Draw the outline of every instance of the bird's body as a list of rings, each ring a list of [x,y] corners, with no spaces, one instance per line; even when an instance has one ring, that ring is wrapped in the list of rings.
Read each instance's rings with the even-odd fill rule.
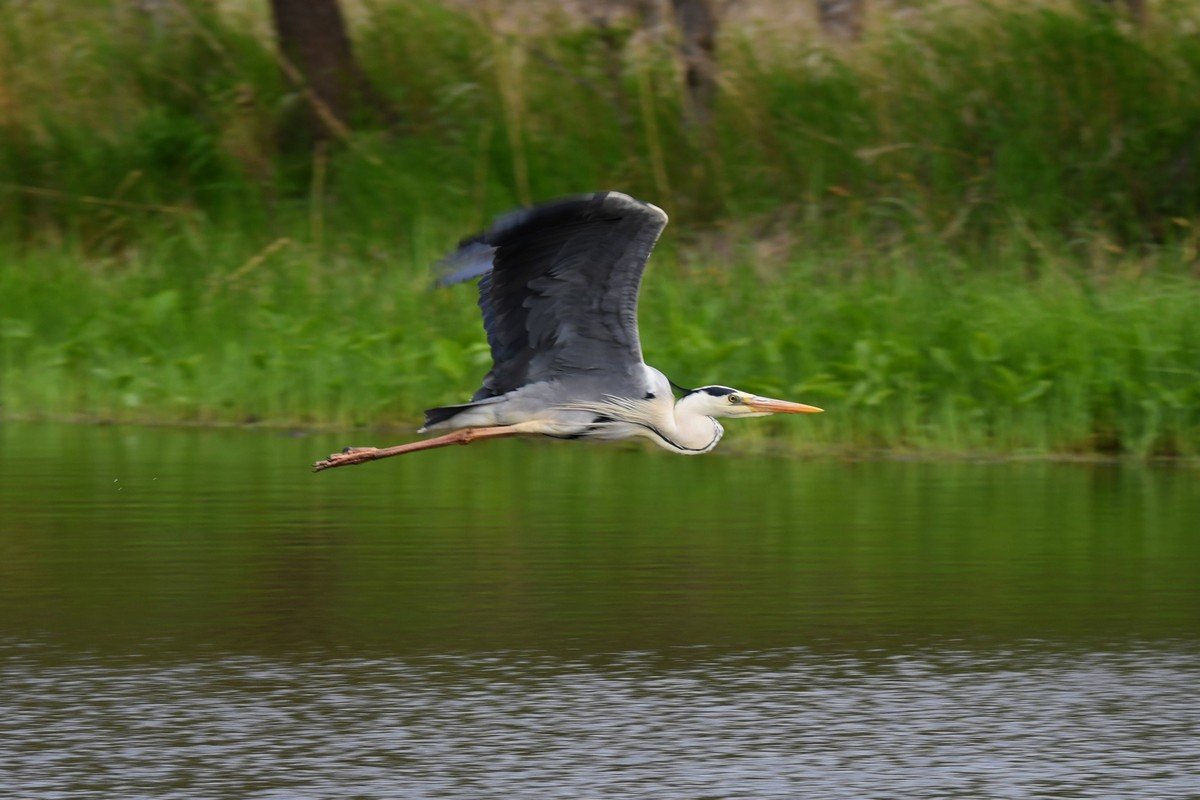
[[[652,440],[667,449],[684,454],[706,453],[716,446],[724,432],[717,420],[700,413],[677,413],[677,404],[667,377],[652,367],[643,365],[643,374],[637,386],[638,395],[622,396],[609,393],[601,399],[585,394],[569,384],[532,384],[529,388],[521,387],[503,395],[449,409],[431,409],[429,415],[437,420],[443,412],[453,410],[455,414],[439,422],[428,423],[421,431],[431,431],[524,424],[527,432],[565,439],[619,440],[641,436]],[[684,412],[694,401],[684,404]]]
[[[391,448],[350,448],[314,465],[317,470],[484,438],[524,434],[609,440],[643,437],[679,454],[709,453],[724,433],[716,418],[820,411],[810,406],[758,397],[723,386],[708,386],[685,393],[677,402],[667,377],[643,361],[637,325],[637,295],[646,262],[668,219],[664,211],[614,191],[574,197],[501,216],[490,230],[464,241],[445,262],[444,285],[478,278],[480,308],[494,364],[469,403],[428,409],[422,432],[454,431],[446,435]]]

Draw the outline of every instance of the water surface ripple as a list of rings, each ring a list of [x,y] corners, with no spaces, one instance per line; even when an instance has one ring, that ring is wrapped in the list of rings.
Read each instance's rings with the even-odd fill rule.
[[[45,669],[37,652],[7,653],[0,696],[0,756],[8,796],[51,798],[151,797],[342,798],[863,798],[1064,797],[1195,798],[1200,790],[1200,699],[1200,664],[1195,653],[1167,648],[1053,655],[1038,645],[993,653],[945,651],[842,659],[801,649],[732,655],[687,653],[682,662],[664,663],[660,654],[633,653],[579,662],[511,652],[409,659],[276,660],[257,657],[225,657],[151,666],[83,656]]]
[[[172,798],[630,800],[980,798],[1200,799],[1200,476],[1194,467],[1103,464],[842,462],[719,456],[690,459],[647,450],[504,441],[312,475],[306,465],[347,442],[342,438],[260,432],[0,424],[0,799],[45,800]]]

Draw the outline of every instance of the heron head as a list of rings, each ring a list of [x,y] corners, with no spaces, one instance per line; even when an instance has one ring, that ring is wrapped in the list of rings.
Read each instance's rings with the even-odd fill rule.
[[[701,387],[686,394],[679,402],[687,403],[700,413],[712,417],[742,418],[767,416],[772,414],[820,413],[823,409],[808,405],[760,396],[725,386],[714,385]]]

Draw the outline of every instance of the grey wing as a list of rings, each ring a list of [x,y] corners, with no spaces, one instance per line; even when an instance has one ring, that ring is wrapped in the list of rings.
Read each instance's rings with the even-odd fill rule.
[[[532,383],[555,381],[561,385],[569,381],[626,388],[645,384],[637,321],[637,297],[644,266],[667,221],[664,211],[614,191],[575,197],[505,215],[489,230],[464,242],[444,263],[447,273],[443,284],[479,277],[479,303],[494,364],[474,400],[502,395]]]

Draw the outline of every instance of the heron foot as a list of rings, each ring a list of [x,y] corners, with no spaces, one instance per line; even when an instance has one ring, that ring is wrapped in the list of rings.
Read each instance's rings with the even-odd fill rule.
[[[379,451],[377,447],[346,447],[339,453],[331,454],[328,458],[315,462],[312,467],[315,473],[329,468],[345,466],[361,463],[374,459]]]

